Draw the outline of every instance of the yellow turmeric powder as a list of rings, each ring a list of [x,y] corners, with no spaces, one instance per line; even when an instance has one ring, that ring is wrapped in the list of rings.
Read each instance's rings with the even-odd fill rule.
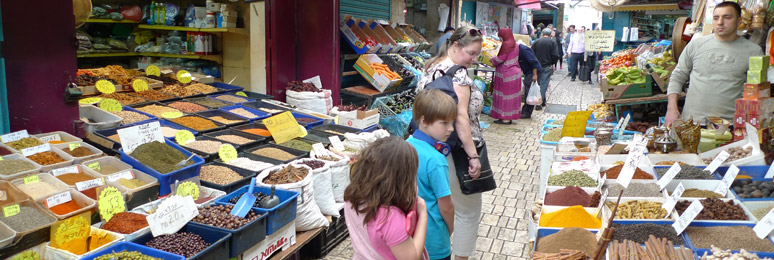
[[[110,234],[107,232],[102,230],[98,230],[92,229],[90,242],[89,245],[89,251],[94,250],[117,239],[114,235]]]
[[[582,206],[578,205],[579,206],[572,206],[555,212],[542,214],[540,218],[539,227],[572,227],[596,229],[601,227],[601,220],[588,213]]]

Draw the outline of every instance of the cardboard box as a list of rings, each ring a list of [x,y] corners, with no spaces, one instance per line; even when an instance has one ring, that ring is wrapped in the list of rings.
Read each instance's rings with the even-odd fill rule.
[[[748,70],[747,73],[747,79],[746,83],[753,84],[760,84],[768,81],[767,78],[767,71],[765,70]]]
[[[227,11],[222,11],[220,12],[222,16],[230,16],[237,17],[238,15],[238,13],[234,10],[225,10]]]
[[[745,99],[756,99],[763,98],[771,96],[771,87],[769,81],[761,84],[754,84],[746,83],[744,84],[743,97]]]
[[[380,115],[377,109],[373,109],[366,111],[353,111],[341,113],[337,124],[360,129],[365,129],[374,125],[378,124],[380,119]]]
[[[237,16],[229,16],[223,15],[222,18],[222,22],[232,23],[236,23],[237,19]]]
[[[770,57],[768,56],[754,56],[749,58],[749,70],[763,71],[767,71],[769,66],[769,61]]]
[[[628,98],[645,97],[649,97],[653,95],[652,90],[651,81],[650,77],[646,77],[646,82],[644,83],[628,85],[618,85],[612,86],[608,85],[606,77],[600,81],[600,89],[603,95],[603,99],[605,100],[624,99]]]
[[[734,125],[734,129],[742,129],[742,131],[745,127],[745,122],[747,122],[747,115],[746,113],[742,113],[736,112],[738,113],[735,113],[733,125]]]
[[[414,52],[417,46],[410,38],[406,36],[401,32],[397,30],[388,22],[383,20],[379,20],[379,23],[391,38],[402,47],[399,51],[402,52]]]
[[[668,71],[668,72],[664,78],[659,77],[661,76],[661,75],[648,66],[650,73],[650,75],[659,88],[662,92],[666,93],[671,75],[672,71],[676,68],[676,64],[664,69]]]
[[[370,46],[365,44],[361,39],[366,39],[367,37],[364,32],[361,31],[359,27],[355,25],[353,20],[348,15],[342,20],[340,22],[340,33],[347,43],[354,49],[357,54],[374,53],[378,51],[381,46],[375,45]],[[351,22],[352,26],[347,23]]]
[[[393,48],[389,51],[392,53],[399,53],[404,47],[399,45],[399,44],[392,39],[392,38],[386,31],[381,24],[378,23],[373,20],[369,20],[367,23],[369,28],[379,37],[386,43],[390,45]]]
[[[740,99],[742,98],[735,100],[735,113],[747,114],[749,103],[744,100],[746,99]]]
[[[391,80],[382,75],[375,75],[375,71],[370,67],[369,63],[384,63],[377,55],[373,54],[364,54],[359,57],[354,66],[355,69],[380,92],[384,92],[387,90],[397,86],[402,82],[402,78],[394,80]]]
[[[235,11],[236,9],[235,5],[229,4],[221,4],[220,6],[220,10],[221,12],[230,11]]]
[[[221,24],[221,28],[236,28],[236,23],[234,22],[222,22]]]
[[[374,41],[375,41],[382,46],[378,52],[379,53],[383,54],[388,53],[392,50],[393,46],[387,42],[385,41],[372,30],[370,28],[365,21],[361,20],[357,19],[359,20],[354,20],[355,22],[355,26],[357,26],[369,37]]]

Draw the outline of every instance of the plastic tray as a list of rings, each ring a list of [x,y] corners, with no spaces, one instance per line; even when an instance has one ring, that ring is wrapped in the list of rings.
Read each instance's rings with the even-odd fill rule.
[[[124,236],[121,234],[105,230],[92,226],[90,229],[90,235],[104,233],[113,238],[113,240],[80,255],[73,253],[63,249],[51,247],[50,242],[45,243],[44,257],[40,259],[52,259],[56,260],[63,259],[80,259],[82,257],[90,255],[94,252],[100,251],[105,248],[109,247],[123,240]]]
[[[108,129],[98,130],[93,133],[92,137],[87,136],[87,138],[99,145],[103,146],[104,148],[116,151],[121,148],[120,142],[112,140],[109,137],[116,134],[119,129],[130,127],[131,126],[123,126],[119,127],[113,128]]]
[[[256,121],[257,120],[261,120],[269,117],[271,115],[267,113],[253,108],[248,107],[241,105],[235,105],[233,106],[222,107],[217,110],[219,110],[236,115],[238,115],[229,111],[230,110],[237,109],[241,108],[250,112],[257,116],[253,117],[245,117],[247,118],[252,122]]]
[[[228,127],[243,124],[250,122],[251,121],[247,118],[234,114],[220,110],[209,110],[205,111],[201,111],[194,114],[204,117],[213,121],[218,122],[209,118],[219,116],[220,116],[226,119],[231,120],[238,120],[238,122],[230,123],[228,124],[220,123]]]
[[[281,146],[274,144],[266,144],[258,147],[249,149],[244,151],[244,153],[252,155],[258,158],[264,158],[269,160],[260,160],[263,161],[270,162],[275,161],[273,162],[279,161],[283,163],[288,163],[297,159],[303,158],[309,156],[309,152],[301,151],[286,147]],[[252,152],[263,148],[267,148],[268,147],[279,149],[287,152],[291,154],[297,156],[291,159],[282,161],[276,159],[258,155],[252,153]]]
[[[148,256],[169,260],[185,260],[185,257],[178,255],[154,249],[134,243],[122,241],[85,256],[82,260],[92,260],[97,258],[97,257],[115,252],[128,251],[136,251]]]
[[[547,194],[553,192],[566,188],[567,187],[552,186],[551,187],[547,187],[545,193],[541,198],[545,198]],[[591,196],[597,191],[596,187],[579,187],[590,196]],[[552,205],[543,203],[545,204],[543,205],[550,206],[561,206],[559,205]]]
[[[41,169],[40,170],[41,172],[45,172],[49,171],[53,169],[60,168],[65,166],[72,165],[74,161],[74,158],[60,149],[53,147],[51,147],[51,151],[55,153],[65,160],[65,161],[58,163],[47,165],[40,165]],[[38,164],[34,162],[33,160],[33,163]]]
[[[241,105],[257,109],[257,110],[261,111],[274,115],[287,111],[291,110],[290,109],[279,106],[272,104],[267,103],[260,100],[259,101],[243,103]],[[273,110],[278,110],[278,112],[270,112],[262,110],[261,109],[261,108]]]
[[[148,123],[159,119],[159,117],[140,111],[129,106],[124,106],[123,109],[125,111],[129,111],[138,113],[149,117],[149,119],[127,124],[120,124],[123,126],[129,126],[140,125]]]
[[[247,95],[247,97],[254,100],[267,99],[271,100],[274,99],[274,96],[270,95],[263,94],[250,91],[241,91]],[[227,91],[227,93],[235,94],[235,93],[239,91]]]
[[[194,156],[192,160],[193,164],[166,174],[162,174],[155,170],[141,163],[127,154],[121,149],[119,152],[121,156],[121,160],[135,168],[140,170],[158,179],[160,184],[159,195],[162,196],[169,194],[171,191],[171,185],[173,185],[176,180],[183,180],[198,176],[200,169],[205,160],[198,156]],[[173,142],[167,140],[165,143],[180,151],[187,157],[191,155],[192,153],[182,148]]]
[[[774,201],[746,201],[741,203],[751,212],[754,213],[757,209],[766,208],[774,206]],[[757,219],[757,216],[756,218],[759,222],[762,219]]]
[[[739,170],[740,170],[737,176],[737,178],[742,175],[747,175],[754,179],[763,179],[770,167],[769,165],[765,165],[761,166],[738,166]],[[722,179],[723,177],[730,167],[725,166],[723,167],[718,167],[714,174],[717,179]],[[769,180],[771,179],[766,179]]]
[[[208,97],[198,97],[194,98],[187,98],[182,100],[184,101],[194,103],[212,109],[216,109],[222,107],[229,106],[233,105],[233,103],[221,100],[215,99]],[[221,103],[217,105],[205,105],[198,102],[202,101],[206,101],[204,100],[209,101]]]
[[[28,250],[30,248],[50,240],[50,225],[57,221],[57,219],[51,212],[32,200],[26,200],[19,203],[20,206],[25,207],[31,207],[35,209],[44,216],[48,221],[48,222],[37,227],[28,230],[24,232],[19,232],[15,230],[16,234],[16,237],[13,244],[0,251],[0,258],[10,257],[10,256],[20,252]],[[0,223],[5,216],[0,215]],[[41,260],[43,255],[41,253]]]
[[[315,141],[303,138],[295,138],[291,140],[295,140],[303,142],[308,144],[311,146],[316,143],[319,143]],[[293,149],[301,151],[309,152],[313,149],[310,148],[309,150],[301,150],[293,148],[290,149]],[[271,144],[277,144],[272,141]],[[287,147],[280,144],[278,145],[280,146]],[[289,146],[288,148],[290,148]]]
[[[120,126],[121,118],[106,111],[100,109],[94,106],[79,106],[79,119],[87,118],[89,122],[84,121],[84,125],[83,128],[86,133],[91,133],[97,130],[106,129],[115,127]]]
[[[231,129],[226,129],[218,131],[204,134],[206,136],[215,139],[221,142],[232,144],[238,151],[240,151],[261,145],[265,144],[268,141],[265,137]],[[218,139],[216,137],[222,135],[235,135],[243,137],[249,139],[254,140],[244,144],[238,144]]]
[[[14,231],[9,227],[3,223],[0,223],[0,248],[4,248],[12,243],[16,235],[16,232]]]
[[[265,163],[272,164],[272,166],[266,168],[269,168],[283,163],[280,161],[275,160],[259,156],[256,155],[243,152],[238,153],[237,159],[238,158],[246,158],[255,161],[263,162]],[[236,166],[232,166],[234,167],[251,171],[255,171],[257,176],[257,173],[260,173],[263,169],[258,170],[241,168]],[[217,158],[213,160],[213,162],[227,164],[224,162],[218,158]]]
[[[228,168],[234,171],[245,178],[226,185],[222,185],[209,182],[200,179],[201,185],[207,187],[223,191],[227,193],[230,193],[237,189],[250,183],[251,178],[257,176],[257,171],[244,169],[234,166],[230,165],[220,162],[213,162],[203,165],[202,167],[210,166],[212,165],[216,166],[220,166]]]
[[[306,123],[300,122],[299,120],[298,124],[303,126],[307,129],[311,129],[311,128],[323,125],[324,121],[324,119],[319,118],[302,114],[294,112],[292,112],[293,117],[297,120],[299,119],[297,118],[310,118],[315,120],[314,122]]]
[[[40,172],[42,167],[36,163],[24,157],[20,154],[11,154],[13,155],[8,155],[3,157],[4,160],[21,160],[26,161],[31,164],[32,164],[34,168],[30,170],[19,172],[14,174],[6,175],[0,175],[0,179],[5,180],[9,180],[16,179],[16,178],[34,173]]]
[[[188,223],[178,232],[190,232],[201,236],[206,242],[212,245],[193,256],[187,259],[211,260],[224,259],[224,256],[228,255],[230,246],[229,240],[232,234],[223,231],[205,226],[195,225]],[[152,234],[148,233],[137,238],[131,241],[132,242],[143,246],[153,238]]]
[[[148,202],[158,199],[159,184],[157,179],[137,169],[131,169],[132,172],[136,178],[146,183],[145,185],[132,189],[126,187],[120,184],[120,180],[110,181],[106,179],[107,185],[115,187],[123,194],[125,195],[125,203],[128,210]]]
[[[40,138],[52,135],[58,135],[61,141],[66,142],[64,143],[73,142],[78,142],[83,141],[82,139],[63,131],[56,131],[52,132],[46,133],[32,135],[32,136],[40,139]]]
[[[74,189],[67,189],[70,193],[72,198],[76,203],[81,208],[66,214],[61,215],[51,212],[60,220],[62,220],[78,214],[83,212],[92,210],[96,206],[96,202],[85,195],[79,192]],[[46,198],[53,196],[51,195],[35,200],[42,205],[46,206]]]
[[[10,153],[11,154],[0,155],[1,156],[6,156],[14,154],[19,154],[21,153],[17,150],[6,145],[1,142],[0,143],[0,148],[3,148],[9,151]]]
[[[207,96],[207,97],[219,100],[226,102],[235,104],[239,104],[248,102],[252,102],[256,101],[256,100],[248,98],[249,97],[243,97],[228,93],[225,93],[221,94],[211,95]],[[247,100],[246,101],[240,102],[235,102],[218,99],[219,98],[216,98],[222,96],[230,96],[237,97],[243,99]]]
[[[203,130],[195,130],[201,134],[207,132],[217,131],[222,129],[225,128],[225,125],[219,122],[214,121],[201,116],[196,114],[185,115],[187,116],[193,116],[202,118],[210,121],[214,123],[217,127]],[[173,124],[183,128],[187,128],[187,127],[174,122],[168,119],[164,119],[164,121],[168,121],[169,124]]]
[[[362,132],[362,130],[345,126],[332,124],[325,124],[327,125],[323,125],[315,127],[310,130],[313,132],[319,132],[336,135],[341,136],[346,133],[352,133],[357,134],[361,132]],[[327,132],[326,132],[326,130],[335,131],[340,133],[342,134],[338,134]]]
[[[84,161],[81,165],[88,168],[88,164],[89,165],[96,162],[100,164],[100,168],[101,169],[97,170],[91,169],[95,172],[99,174],[104,176],[108,176],[124,170],[132,169],[132,166],[119,160],[118,158],[105,156],[107,157],[102,157],[86,161]]]
[[[253,123],[236,126],[229,128],[231,129],[250,134],[253,134],[248,132],[242,131],[245,129],[263,129],[268,131],[265,126],[265,125],[260,122],[260,120],[257,120]],[[267,139],[271,137],[271,135],[267,136],[261,136],[266,138],[268,138]]]
[[[161,128],[162,127],[169,127],[178,130],[186,130],[191,132],[194,136],[198,136],[199,132],[190,128],[185,127],[165,120],[159,120]],[[169,137],[164,137],[171,140],[174,140],[175,136]]]
[[[748,201],[774,201],[774,198],[742,198],[737,194],[733,188],[730,188],[729,191],[731,193],[735,196],[734,197],[743,202]],[[772,179],[754,178],[749,180],[754,181],[772,182]],[[731,186],[733,187],[733,183]]]
[[[9,182],[0,180],[0,190],[5,191],[7,197],[5,201],[0,202],[0,205],[20,202],[29,199],[29,196],[27,195]]]
[[[740,200],[734,199],[729,199],[721,198],[720,200],[725,201],[723,202],[733,201],[734,204],[740,206],[748,217],[748,220],[703,220],[695,219],[690,223],[700,223],[704,222],[713,223],[735,223],[739,224],[752,223],[756,223],[757,219],[746,207]],[[673,211],[673,215],[677,220],[680,215],[676,208]],[[689,200],[693,201],[693,199],[681,198],[677,202]]]
[[[279,189],[275,189],[275,195],[278,196],[281,202],[273,208],[269,209],[253,208],[262,213],[267,213],[266,235],[270,235],[295,219],[297,210],[296,207],[297,202],[298,192]],[[228,202],[232,198],[239,197],[248,190],[248,186],[244,186],[216,200],[216,203],[234,205]],[[254,192],[260,192],[266,194],[270,194],[271,188],[259,186],[254,186]]]
[[[307,135],[302,138],[304,140],[308,140],[312,142],[313,143],[322,143],[327,147],[332,143],[328,137],[331,136],[336,136],[341,140],[343,141],[343,136],[336,135],[328,133],[323,132],[310,131]]]
[[[221,89],[220,93],[231,92],[243,91],[245,89],[242,87],[230,84],[219,82],[213,82],[206,84],[220,89]],[[216,93],[212,93],[210,94],[214,94]]]
[[[733,223],[711,222],[699,222],[693,221],[688,227],[703,227],[726,226],[747,226],[751,228],[756,224],[748,223]],[[699,248],[694,245],[693,244],[687,232],[687,227],[684,233],[684,238],[686,245],[695,250],[706,249],[708,248]],[[762,252],[753,251],[748,251],[748,252],[757,254]],[[773,237],[769,236],[767,239],[771,242]]]
[[[704,166],[706,165],[697,154],[649,154],[646,156],[650,161],[654,167],[671,167],[671,165],[656,165],[656,163],[667,161],[678,161],[694,166]]]
[[[266,236],[267,214],[266,212],[262,212],[254,208],[250,209],[261,216],[257,219],[236,230],[216,227],[191,221],[191,225],[199,225],[230,233],[231,237],[229,238],[230,250],[230,257],[237,257],[259,242],[264,240]],[[233,204],[215,203],[215,205],[231,205]]]
[[[153,101],[151,102],[141,103],[128,105],[128,107],[129,107],[138,111],[140,111],[139,108],[141,108],[152,105],[160,106],[175,110],[184,114],[189,114],[177,109],[172,107],[168,107],[166,103],[157,102]],[[161,114],[160,112],[157,116],[160,120],[161,118]],[[146,114],[150,114],[151,113],[145,112]]]
[[[72,156],[74,160],[73,159],[73,164],[79,164],[83,162],[84,161],[89,160],[93,158],[102,156],[103,154],[102,150],[99,149],[91,145],[81,141],[75,141],[69,143],[52,145],[54,146],[53,147],[60,149],[64,151],[64,149],[69,149],[69,144],[72,143],[76,143],[80,144],[81,147],[84,147],[90,150],[90,151],[94,154],[85,156],[79,157]]]
[[[40,182],[45,182],[51,184],[55,188],[53,191],[49,191],[50,193],[43,196],[42,197],[50,196],[51,195],[62,192],[70,188],[69,186],[52,175],[48,173],[41,173],[37,175]],[[13,186],[20,190],[19,186],[24,185],[24,178],[19,178],[10,182]],[[29,194],[26,195],[29,196],[34,200],[41,198],[39,197],[33,197]]]

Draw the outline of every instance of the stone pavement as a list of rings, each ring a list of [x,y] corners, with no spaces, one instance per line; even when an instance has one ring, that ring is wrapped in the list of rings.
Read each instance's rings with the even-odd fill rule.
[[[477,252],[471,259],[489,260],[494,259],[529,259],[530,252],[527,229],[529,220],[529,213],[533,203],[538,196],[540,151],[539,135],[543,121],[548,118],[562,118],[566,115],[544,113],[536,110],[531,119],[521,119],[510,125],[492,124],[493,119],[483,114],[480,120],[492,125],[483,131],[493,170],[498,179],[498,188],[483,195],[482,219],[478,233]],[[597,80],[591,85],[577,81],[571,82],[566,68],[556,71],[552,77],[548,93],[548,104],[579,105],[578,110],[585,110],[588,105],[601,102],[601,94]],[[334,249],[324,258],[333,260],[352,259],[352,243],[347,239]]]

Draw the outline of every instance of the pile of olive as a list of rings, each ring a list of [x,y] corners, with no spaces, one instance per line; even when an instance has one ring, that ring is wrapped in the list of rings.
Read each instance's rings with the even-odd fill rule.
[[[238,217],[230,214],[231,210],[233,209],[233,205],[211,205],[199,209],[199,214],[192,220],[195,222],[227,229],[236,230],[253,221],[260,216],[251,210],[245,218]]]
[[[749,179],[735,179],[731,187],[739,198],[774,198],[774,182],[768,181],[761,181],[759,180],[753,181]]]

